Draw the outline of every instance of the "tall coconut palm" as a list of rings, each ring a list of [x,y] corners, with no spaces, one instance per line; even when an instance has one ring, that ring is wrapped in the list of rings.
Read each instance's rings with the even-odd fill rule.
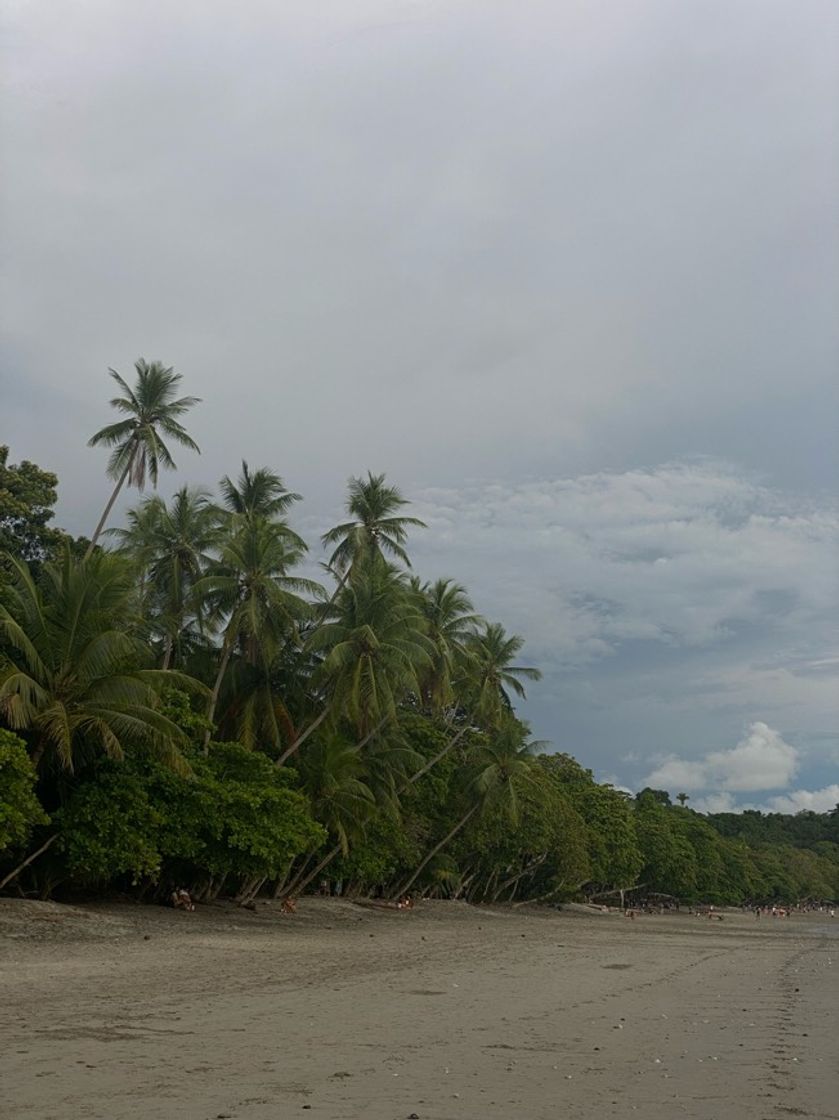
[[[360,747],[348,742],[333,731],[316,740],[301,759],[299,770],[304,790],[308,794],[315,819],[324,826],[335,842],[312,867],[313,855],[305,859],[294,877],[284,887],[282,893],[288,896],[302,891],[341,854],[347,855],[351,843],[361,836],[376,807],[375,797],[366,780],[366,770]]]
[[[207,490],[184,486],[178,490],[168,504],[156,495],[141,503],[127,529],[116,529],[107,531],[119,539],[121,548],[141,565],[150,594],[150,614],[164,636],[163,668],[168,668],[177,657],[191,615],[200,619],[201,603],[195,599],[194,589],[211,564],[214,550],[221,538],[220,513]]]
[[[209,607],[221,622],[223,633],[219,662],[207,713],[210,722],[214,719],[221,686],[234,650],[239,647],[246,662],[251,665],[268,665],[290,634],[296,634],[300,621],[312,612],[300,594],[319,596],[322,590],[315,582],[291,574],[291,570],[301,561],[305,547],[285,525],[260,519],[245,521],[236,519],[231,523],[230,534],[220,546],[218,565],[196,586],[196,594],[205,597]]]
[[[418,605],[426,627],[426,633],[434,648],[431,667],[421,676],[420,689],[422,702],[434,715],[439,715],[453,704],[455,698],[452,683],[457,668],[468,656],[467,644],[482,620],[475,612],[465,588],[449,579],[440,579],[432,584],[422,584],[414,577],[411,581],[412,588],[418,597]]]
[[[154,598],[154,587],[149,576],[149,569],[154,557],[154,543],[159,513],[158,504],[146,500],[126,512],[126,526],[103,531],[118,540],[118,550],[130,559],[138,573],[138,612],[145,618],[150,618],[155,613]]]
[[[511,664],[523,646],[525,640],[515,635],[507,635],[501,624],[491,624],[481,621],[478,630],[466,630],[456,662],[457,673],[453,685],[461,709],[458,728],[438,754],[430,759],[412,775],[407,784],[414,784],[449,754],[473,728],[494,729],[512,712],[511,691],[523,699],[527,695],[521,679],[539,680],[542,674],[538,669]]]
[[[241,474],[235,482],[227,475],[222,479],[220,485],[224,506],[233,514],[252,519],[261,518],[271,520],[284,517],[294,503],[301,500],[301,495],[287,490],[281,477],[269,468],[265,467],[251,471],[247,462],[243,459]]]
[[[38,767],[48,760],[70,771],[81,757],[98,752],[120,759],[127,747],[141,745],[153,749],[175,766],[182,765],[178,748],[187,741],[183,732],[160,712],[158,700],[162,687],[200,687],[182,674],[146,669],[147,649],[133,631],[132,600],[134,571],[121,557],[100,553],[80,563],[67,550],[61,560],[46,565],[37,585],[23,562],[10,560],[14,579],[5,590],[5,603],[0,606],[0,717],[10,729],[24,733],[29,743],[33,762]]]
[[[323,654],[323,662],[315,674],[315,684],[322,688],[334,715],[346,718],[360,739],[383,722],[395,718],[397,705],[406,694],[418,691],[418,671],[430,664],[433,648],[424,633],[422,618],[402,576],[390,566],[372,559],[365,564],[363,575],[345,586],[335,605],[336,617],[313,631],[308,640],[309,648]]]
[[[160,466],[174,470],[176,465],[163,438],[170,439],[181,446],[198,452],[199,448],[178,420],[201,399],[193,396],[176,397],[182,376],[158,362],[147,363],[142,357],[135,364],[136,378],[133,390],[116,370],[108,370],[124,394],[111,399],[111,406],[125,415],[124,419],[100,429],[88,442],[88,446],[104,445],[113,449],[108,464],[108,474],[116,483],[92,537],[88,552],[88,556],[96,544],[118,495],[126,482],[142,491],[147,477],[156,488]]]
[[[400,897],[407,893],[428,865],[465,827],[474,816],[491,808],[505,813],[514,828],[518,822],[517,784],[528,780],[533,763],[532,753],[538,744],[527,743],[527,726],[509,716],[486,742],[475,748],[469,760],[465,778],[465,809],[454,825],[426,855],[397,893]]]
[[[375,797],[366,779],[366,770],[362,750],[335,732],[323,734],[314,742],[301,758],[298,768],[303,789],[309,797],[314,817],[338,840],[342,851],[346,854],[352,840],[360,835],[366,822],[375,810]]]
[[[541,672],[536,668],[512,664],[525,643],[524,639],[516,635],[508,635],[500,623],[488,623],[467,642],[472,657],[470,678],[463,682],[465,690],[471,694],[471,709],[476,719],[485,727],[496,727],[512,709],[511,692],[520,698],[525,698],[526,692],[522,679],[536,681],[541,680]]]
[[[369,472],[366,479],[352,477],[349,481],[349,494],[346,508],[352,519],[333,527],[322,538],[324,547],[335,545],[328,561],[328,567],[339,580],[339,588],[343,586],[355,565],[376,556],[395,559],[410,568],[410,560],[404,547],[410,527],[425,528],[424,523],[416,518],[402,515],[399,511],[409,503],[395,486],[386,485],[385,475],[374,475]]]

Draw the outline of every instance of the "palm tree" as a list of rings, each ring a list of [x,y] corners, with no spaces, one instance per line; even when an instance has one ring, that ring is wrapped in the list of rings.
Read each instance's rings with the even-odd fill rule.
[[[521,698],[525,698],[526,692],[521,678],[537,681],[541,678],[541,672],[536,668],[511,664],[524,645],[524,639],[516,635],[507,635],[502,625],[497,623],[487,623],[483,629],[469,639],[468,647],[474,658],[474,676],[467,686],[474,696],[472,708],[475,718],[485,727],[496,727],[504,716],[513,710],[510,692]]]
[[[340,591],[356,563],[376,556],[393,557],[410,569],[410,561],[404,547],[410,527],[426,527],[419,519],[400,515],[399,511],[409,503],[395,486],[386,486],[385,475],[374,475],[368,471],[367,480],[353,477],[349,481],[349,495],[346,508],[352,519],[336,526],[323,535],[322,542],[324,546],[335,545],[327,565],[339,580]]]
[[[453,684],[467,714],[461,716],[459,728],[437,755],[428,760],[409,780],[407,784],[414,784],[452,751],[468,732],[477,726],[490,730],[497,727],[513,711],[510,690],[523,699],[527,695],[520,679],[541,680],[541,673],[538,669],[510,664],[524,645],[524,640],[517,635],[508,636],[500,624],[483,623],[482,628],[475,631],[466,630],[456,663],[458,674]]]
[[[677,796],[677,799],[682,807],[684,807],[686,803],[690,798],[688,794],[684,792],[680,792]]]
[[[163,668],[169,668],[185,634],[188,616],[192,613],[200,619],[201,603],[195,600],[194,589],[212,562],[212,551],[220,541],[220,513],[206,490],[184,486],[177,491],[169,504],[157,495],[145,500],[133,515],[128,528],[107,531],[121,540],[121,549],[137,559],[152,595],[151,612],[164,636]]]
[[[482,620],[475,612],[465,588],[449,579],[440,579],[432,584],[420,584],[416,577],[412,577],[411,586],[418,598],[418,606],[425,623],[427,636],[433,645],[432,666],[421,676],[420,691],[422,702],[436,715],[451,707],[454,700],[452,681],[458,667],[468,656],[467,643]]]
[[[154,589],[149,578],[149,568],[154,555],[154,542],[160,510],[155,502],[145,501],[128,510],[126,514],[126,526],[103,531],[108,535],[114,536],[119,540],[118,550],[130,558],[138,573],[138,612],[145,618],[149,618],[155,609],[150,601]]]
[[[92,553],[118,495],[126,482],[143,491],[147,475],[156,488],[160,466],[175,470],[176,465],[163,437],[197,452],[199,448],[177,419],[201,400],[191,396],[175,398],[182,376],[158,362],[147,363],[142,357],[135,363],[136,381],[133,390],[113,368],[108,371],[124,394],[111,399],[111,406],[125,415],[124,419],[100,429],[88,442],[88,446],[104,445],[113,448],[108,465],[108,474],[116,484],[92,537],[87,555]]]
[[[404,896],[434,857],[447,846],[476,814],[492,809],[503,810],[514,828],[518,822],[517,784],[528,780],[533,762],[532,753],[540,745],[526,742],[528,727],[510,716],[488,741],[476,748],[469,761],[466,779],[467,808],[455,824],[427,854],[397,893],[398,897]]]
[[[288,491],[279,475],[265,466],[252,473],[247,462],[243,460],[240,478],[234,482],[228,475],[221,480],[220,486],[225,507],[233,514],[247,518],[262,518],[270,520],[284,517],[294,503],[301,500],[301,495]]]
[[[174,766],[184,768],[178,748],[188,740],[184,733],[159,711],[160,690],[167,685],[193,690],[201,686],[183,674],[143,668],[148,650],[133,630],[131,608],[134,574],[130,566],[119,556],[99,553],[79,564],[67,548],[61,560],[46,565],[37,585],[25,564],[10,559],[13,577],[0,610],[0,634],[5,648],[0,657],[0,714],[10,729],[26,734],[34,765],[39,766],[45,757],[53,757],[61,768],[72,771],[81,753],[100,751],[113,758],[122,758],[126,747],[143,745],[154,750]]]
[[[231,525],[231,534],[220,546],[218,565],[196,585],[196,594],[205,598],[210,609],[223,625],[223,637],[219,663],[206,715],[211,722],[214,718],[221,687],[231,657],[238,644],[246,662],[253,666],[268,666],[289,634],[296,635],[300,621],[310,613],[310,606],[300,597],[303,592],[317,597],[322,593],[319,585],[310,580],[291,575],[290,571],[302,558],[305,546],[285,525],[260,519],[246,521],[235,519]],[[209,743],[209,729],[204,740]]]
[[[432,645],[423,632],[422,618],[401,574],[378,558],[369,558],[356,579],[345,585],[333,607],[336,617],[313,630],[307,641],[307,648],[324,656],[314,675],[313,683],[325,702],[321,714],[289,749],[280,761],[284,761],[328,715],[347,720],[359,738],[367,740],[385,723],[396,718],[398,702],[406,695],[418,689],[417,671],[431,663]]]
[[[364,828],[376,809],[376,799],[366,780],[365,766],[360,748],[333,732],[319,738],[304,754],[299,767],[303,788],[309,797],[314,818],[324,826],[336,842],[314,867],[310,868],[311,857],[305,861],[295,877],[282,891],[286,896],[302,891],[340,854],[347,855],[351,843],[363,834]]]

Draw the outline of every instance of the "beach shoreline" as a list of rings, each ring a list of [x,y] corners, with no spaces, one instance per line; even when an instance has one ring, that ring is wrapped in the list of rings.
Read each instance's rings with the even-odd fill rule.
[[[839,998],[839,933],[822,914],[763,920],[732,910],[719,922],[673,913],[628,920],[616,912],[487,909],[427,901],[408,912],[356,905],[341,899],[306,899],[292,917],[265,902],[253,914],[230,906],[200,908],[193,914],[121,903],[74,907],[0,899],[0,1076],[6,1113],[15,1120],[189,1118],[364,1120],[501,1120],[623,1116],[635,1111],[649,1118],[839,1117],[832,1022]]]

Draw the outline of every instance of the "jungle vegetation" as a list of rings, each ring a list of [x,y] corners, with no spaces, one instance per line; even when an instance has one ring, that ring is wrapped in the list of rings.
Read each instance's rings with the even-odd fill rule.
[[[293,520],[301,498],[271,466],[240,465],[212,491],[183,484],[167,502],[155,492],[161,470],[175,470],[174,453],[199,451],[185,424],[198,398],[182,395],[179,373],[140,359],[129,381],[113,370],[115,419],[88,441],[110,450],[102,515],[88,539],[74,539],[52,526],[58,479],[31,462],[10,465],[6,446],[0,456],[0,890],[45,898],[81,891],[117,891],[152,900],[184,885],[200,900],[228,896],[246,904],[262,892],[279,898],[321,888],[390,899],[409,893],[496,903],[599,897],[634,889],[720,904],[839,896],[839,808],[830,813],[701,815],[661,791],[644,790],[634,797],[600,782],[572,757],[535,742],[515,706],[541,674],[522,657],[524,639],[481,615],[465,587],[453,579],[425,580],[411,568],[410,537],[423,529],[403,494],[381,474],[349,479],[345,519],[322,536],[321,580]],[[126,486],[139,492],[122,525],[108,525],[117,497]]]

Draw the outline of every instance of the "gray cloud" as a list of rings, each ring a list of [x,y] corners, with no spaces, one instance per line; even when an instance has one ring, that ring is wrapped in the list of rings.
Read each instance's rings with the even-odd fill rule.
[[[319,528],[337,511],[346,475],[382,469],[419,497],[432,527],[417,559],[473,586],[483,609],[522,630],[549,674],[528,708],[540,732],[605,767],[627,750],[638,754],[634,780],[655,751],[700,755],[759,718],[771,721],[810,758],[827,757],[809,736],[834,723],[825,617],[836,596],[827,561],[836,519],[823,494],[835,484],[839,276],[834,86],[839,10],[826,0],[685,4],[638,0],[600,10],[584,3],[412,0],[222,4],[208,0],[134,5],[72,0],[60,6],[8,3],[3,38],[2,152],[3,441],[61,474],[61,521],[88,532],[104,497],[101,456],[83,449],[86,436],[106,420],[107,366],[126,370],[139,354],[173,363],[205,400],[192,425],[205,455],[181,462],[183,478],[212,483],[246,457],[275,465],[306,498],[305,524]]]

